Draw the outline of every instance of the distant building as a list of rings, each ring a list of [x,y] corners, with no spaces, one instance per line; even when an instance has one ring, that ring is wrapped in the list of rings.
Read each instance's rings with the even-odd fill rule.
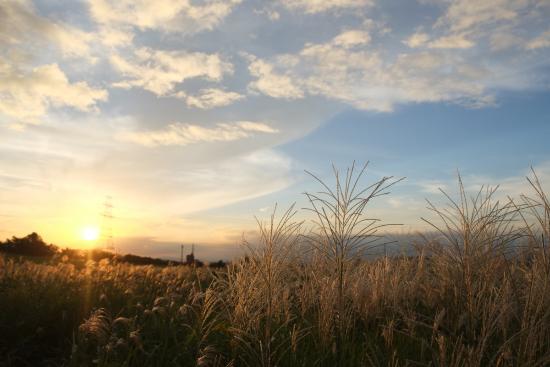
[[[196,259],[195,260],[194,251],[194,243],[192,246],[192,250],[190,254],[186,255],[186,260],[185,264],[188,265],[192,265],[198,267],[202,267],[204,264],[200,260]]]
[[[190,254],[186,255],[186,264],[191,265],[195,263],[194,251],[193,253],[193,250]]]

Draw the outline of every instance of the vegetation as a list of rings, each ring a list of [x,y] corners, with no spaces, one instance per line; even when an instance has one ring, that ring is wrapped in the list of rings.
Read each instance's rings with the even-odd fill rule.
[[[444,193],[450,204],[444,208],[429,204],[437,219],[427,221],[438,235],[426,236],[411,256],[385,256],[372,260],[365,259],[364,252],[382,244],[380,221],[365,216],[369,202],[386,193],[395,180],[387,177],[362,190],[360,180],[364,170],[357,173],[352,167],[342,176],[337,170],[334,189],[320,181],[323,192],[307,194],[315,219],[312,228],[296,220],[294,207],[259,224],[260,240],[258,244],[245,243],[248,256],[224,269],[183,266],[157,267],[89,260],[82,268],[66,262],[39,263],[0,258],[0,354],[4,365],[130,366],[542,366],[550,365],[550,260],[548,250],[550,231],[550,203],[535,173],[529,180],[534,194],[503,202],[496,200],[497,188],[484,188],[470,197],[459,180],[460,196],[456,199]]]
[[[4,253],[8,255],[30,257],[36,260],[49,260],[55,262],[62,260],[64,262],[69,262],[77,266],[82,267],[89,259],[97,262],[105,259],[114,262],[142,265],[168,266],[175,263],[174,261],[128,254],[123,255],[112,252],[99,249],[82,250],[68,249],[70,248],[60,249],[55,245],[44,242],[40,235],[34,232],[24,237],[20,238],[14,236],[4,242],[0,242],[0,253]],[[213,267],[223,268],[226,264],[221,260],[215,263],[209,265]],[[204,265],[200,260],[193,259],[193,265],[200,267]],[[187,266],[192,264],[185,263]]]
[[[10,254],[38,257],[52,257],[58,252],[58,248],[52,244],[48,244],[36,233],[34,232],[22,238],[12,237],[12,239],[8,239],[4,242],[0,242],[0,252],[4,252]]]

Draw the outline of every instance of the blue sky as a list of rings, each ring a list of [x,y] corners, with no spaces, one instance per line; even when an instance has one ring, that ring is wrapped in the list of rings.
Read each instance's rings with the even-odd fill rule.
[[[373,0],[247,0],[71,1],[7,0],[0,5],[0,236],[22,235],[34,230],[60,245],[87,246],[79,234],[86,227],[101,226],[102,202],[111,194],[115,208],[114,230],[119,243],[130,251],[167,256],[173,243],[196,242],[206,246],[223,245],[226,251],[254,228],[254,215],[267,216],[274,203],[303,205],[301,193],[317,188],[303,171],[310,170],[329,180],[332,162],[340,168],[371,161],[367,181],[386,175],[408,178],[371,209],[385,219],[405,224],[408,230],[419,229],[425,197],[435,198],[437,186],[452,191],[458,169],[472,191],[482,184],[502,184],[502,195],[517,195],[527,189],[524,178],[532,165],[543,179],[550,176],[549,120],[550,116],[550,3],[546,0],[498,0],[487,2],[460,0],[377,1]]]

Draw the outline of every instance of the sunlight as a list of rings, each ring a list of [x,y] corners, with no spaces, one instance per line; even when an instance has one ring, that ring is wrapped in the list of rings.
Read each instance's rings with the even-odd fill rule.
[[[96,241],[99,237],[100,232],[98,228],[96,227],[88,226],[90,227],[85,227],[82,231],[81,236],[82,234],[82,239],[86,241]]]

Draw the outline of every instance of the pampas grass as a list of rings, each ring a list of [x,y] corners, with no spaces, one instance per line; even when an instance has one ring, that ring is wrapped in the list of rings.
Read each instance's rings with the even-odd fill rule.
[[[306,193],[313,222],[299,222],[294,205],[285,211],[275,210],[266,222],[258,218],[259,240],[253,243],[243,240],[247,255],[223,270],[176,266],[163,268],[91,261],[79,268],[67,263],[36,263],[0,257],[0,365],[143,366],[541,366],[550,365],[550,262],[547,243],[550,233],[550,206],[541,181],[533,171],[528,180],[530,192],[517,198],[498,199],[498,187],[484,187],[474,193],[468,192],[459,176],[457,196],[442,191],[441,196],[448,204],[427,203],[432,215],[424,220],[433,228],[433,235],[425,235],[412,254],[372,258],[363,256],[386,242],[380,232],[387,224],[369,216],[370,203],[384,195],[399,181],[388,177],[363,186],[364,169],[352,167],[342,173],[335,168],[332,186],[313,176],[319,184],[320,192]]]

